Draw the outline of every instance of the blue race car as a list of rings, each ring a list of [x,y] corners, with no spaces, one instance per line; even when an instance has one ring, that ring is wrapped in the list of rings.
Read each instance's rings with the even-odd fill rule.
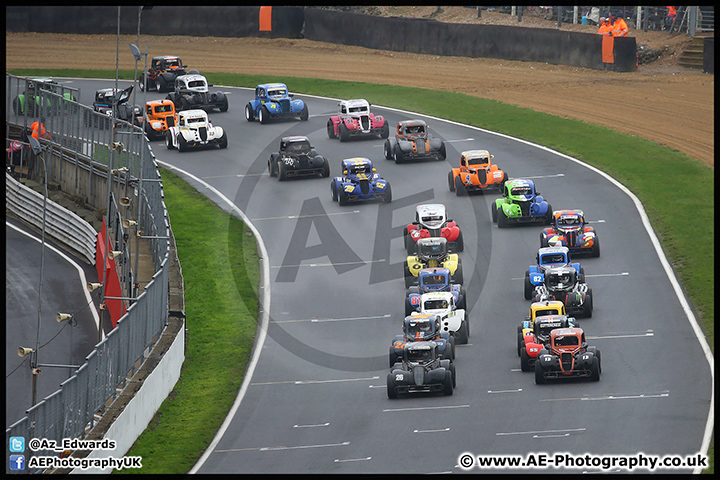
[[[370,159],[362,157],[343,159],[341,165],[342,176],[334,178],[331,183],[331,193],[333,201],[338,201],[340,205],[371,200],[378,200],[388,204],[392,199],[391,185],[377,173]]]
[[[422,295],[426,293],[439,292],[451,292],[454,298],[455,304],[459,309],[466,309],[466,294],[464,289],[461,284],[451,283],[451,275],[449,269],[442,267],[422,268],[418,273],[418,285],[410,286],[407,290],[407,296],[405,304],[405,316],[409,315],[415,311],[419,311]]]
[[[287,85],[280,83],[258,85],[255,90],[255,100],[249,101],[245,108],[245,116],[247,121],[251,122],[257,119],[263,124],[268,123],[271,119],[280,118],[297,117],[304,121],[308,120],[309,115],[307,106],[302,100],[298,99],[293,100],[293,94],[288,93]]]
[[[440,327],[440,321],[436,315],[430,314],[416,314],[407,316],[403,322],[403,334],[394,336],[396,337],[392,342],[389,351],[389,367],[402,360],[404,345],[409,342],[420,341],[434,341],[438,346],[438,353],[447,359],[452,361],[455,357],[455,348],[454,337],[448,332],[442,331]]]
[[[504,228],[510,224],[527,223],[537,223],[550,224],[552,220],[552,208],[549,204],[537,191],[534,182],[529,179],[509,179],[502,188],[502,198],[496,200],[491,207],[492,221],[498,224],[498,228]]]
[[[529,266],[528,270],[525,274],[524,287],[524,296],[526,300],[531,300],[535,287],[544,284],[544,274],[547,269],[553,267],[569,267],[574,268],[577,272],[579,282],[584,283],[585,274],[583,269],[578,262],[571,262],[569,248],[562,246],[547,247],[540,248],[536,256],[536,265]]]

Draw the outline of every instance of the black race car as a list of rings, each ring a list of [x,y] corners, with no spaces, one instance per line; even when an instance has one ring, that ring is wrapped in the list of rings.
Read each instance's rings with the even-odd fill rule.
[[[422,392],[441,392],[445,395],[452,395],[455,384],[455,365],[448,359],[440,359],[438,352],[438,344],[433,341],[407,342],[403,348],[403,354],[402,361],[394,364],[387,376],[387,394],[389,398],[394,399],[400,394]]]
[[[325,157],[318,154],[311,145],[309,139],[304,136],[290,136],[281,138],[279,152],[271,154],[268,160],[268,170],[271,177],[277,176],[280,181],[286,180],[287,178],[309,176],[316,176],[329,177],[330,173],[329,160]]]

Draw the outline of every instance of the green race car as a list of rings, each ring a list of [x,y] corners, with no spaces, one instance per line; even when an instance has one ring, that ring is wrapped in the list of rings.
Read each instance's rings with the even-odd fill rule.
[[[503,197],[497,200],[491,206],[492,221],[498,224],[499,229],[515,223],[537,223],[550,224],[552,220],[552,206],[536,191],[534,181],[527,179],[509,179],[503,186]]]

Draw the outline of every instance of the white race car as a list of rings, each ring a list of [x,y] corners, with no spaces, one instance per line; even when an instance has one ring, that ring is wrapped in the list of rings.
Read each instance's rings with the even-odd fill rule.
[[[470,332],[465,310],[456,308],[454,297],[451,292],[433,292],[421,294],[421,296],[419,312],[413,312],[413,315],[420,314],[433,314],[438,316],[440,320],[440,327],[441,331],[450,332],[455,338],[457,344],[467,344]]]
[[[165,136],[167,149],[178,149],[178,151],[183,152],[191,148],[207,146],[217,146],[220,148],[226,148],[228,144],[227,136],[221,126],[216,127],[211,124],[207,114],[204,110],[195,109],[178,112],[178,121],[176,126],[170,127]]]

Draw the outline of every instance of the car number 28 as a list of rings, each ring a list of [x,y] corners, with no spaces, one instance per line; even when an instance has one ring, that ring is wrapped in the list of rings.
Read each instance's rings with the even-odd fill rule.
[[[400,373],[397,373],[395,377],[395,381],[403,381],[404,375]]]

